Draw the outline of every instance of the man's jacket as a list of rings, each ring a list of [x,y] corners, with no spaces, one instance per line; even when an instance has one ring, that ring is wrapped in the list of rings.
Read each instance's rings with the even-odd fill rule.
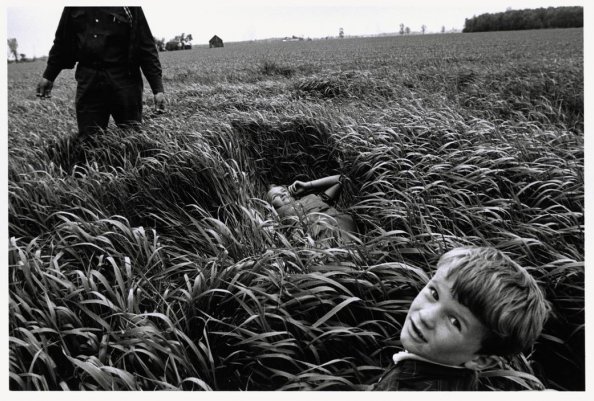
[[[62,69],[72,69],[77,62],[83,67],[118,72],[114,75],[120,75],[124,72],[130,75],[138,75],[141,68],[154,93],[163,92],[162,71],[157,51],[153,37],[141,7],[65,7],[58,25],[53,45],[50,51],[46,68],[43,77],[53,82]]]

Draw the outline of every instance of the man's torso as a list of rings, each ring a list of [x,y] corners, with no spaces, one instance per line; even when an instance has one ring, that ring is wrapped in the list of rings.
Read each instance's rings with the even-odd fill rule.
[[[77,58],[80,64],[90,67],[101,68],[105,67],[126,66],[127,61],[131,29],[131,21],[123,7],[75,7],[70,10],[69,18],[75,37],[77,52]]]

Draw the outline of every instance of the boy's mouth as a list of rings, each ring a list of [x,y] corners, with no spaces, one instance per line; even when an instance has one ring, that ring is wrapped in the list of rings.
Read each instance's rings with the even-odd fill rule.
[[[412,330],[416,337],[420,339],[420,340],[424,342],[428,342],[428,341],[420,330],[415,324],[413,320],[411,319],[410,321]]]

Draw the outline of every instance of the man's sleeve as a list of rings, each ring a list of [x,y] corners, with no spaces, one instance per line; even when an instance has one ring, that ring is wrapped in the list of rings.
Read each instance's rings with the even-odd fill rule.
[[[320,195],[323,200],[330,205],[332,205],[335,203],[339,196],[342,188],[342,186],[341,182],[338,182],[327,189]]]
[[[49,53],[47,64],[47,66],[42,76],[50,81],[54,81],[62,69],[69,69],[73,68],[76,62],[73,45],[74,38],[74,34],[70,28],[69,18],[70,12],[70,7],[65,7],[63,11],[57,28],[53,45]]]
[[[147,21],[141,8],[138,7],[137,17],[138,19],[138,37],[139,49],[138,47],[139,63],[141,68],[154,94],[164,91],[162,79],[162,70],[157,50],[155,44],[154,39]]]

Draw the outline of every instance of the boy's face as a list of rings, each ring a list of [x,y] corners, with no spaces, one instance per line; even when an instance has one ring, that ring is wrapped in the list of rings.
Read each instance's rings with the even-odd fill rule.
[[[401,332],[401,341],[404,348],[408,351],[436,362],[451,365],[462,365],[476,357],[487,331],[485,327],[473,314],[470,310],[453,298],[451,293],[452,281],[446,277],[448,265],[441,265],[434,276],[412,302]]]
[[[267,196],[268,200],[275,209],[277,209],[285,205],[290,203],[293,199],[286,187],[280,186],[276,186],[268,191]]]

